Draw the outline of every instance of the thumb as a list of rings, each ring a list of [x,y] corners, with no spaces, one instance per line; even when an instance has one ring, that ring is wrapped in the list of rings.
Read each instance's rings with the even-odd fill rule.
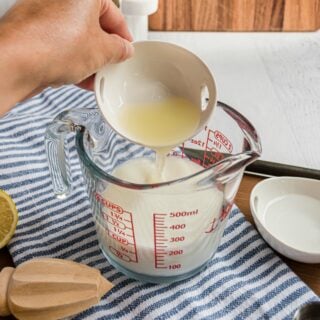
[[[132,44],[127,40],[115,34],[109,34],[102,31],[102,35],[101,44],[102,46],[101,51],[102,57],[104,64],[115,63],[121,62],[133,56],[134,52],[134,48]]]

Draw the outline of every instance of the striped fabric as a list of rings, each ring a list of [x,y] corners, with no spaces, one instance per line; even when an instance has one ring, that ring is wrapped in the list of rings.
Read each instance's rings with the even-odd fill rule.
[[[74,260],[100,269],[103,275],[114,283],[115,287],[103,298],[100,304],[75,317],[75,319],[237,319],[292,319],[295,310],[306,302],[319,299],[280,259],[265,243],[239,210],[234,208],[229,219],[219,250],[206,269],[200,274],[188,280],[168,285],[142,284],[123,275],[110,265],[99,250],[90,208],[83,181],[73,139],[69,140],[74,189],[68,199],[62,201],[55,198],[52,188],[44,148],[44,134],[46,127],[58,113],[65,109],[76,108],[95,108],[95,100],[93,94],[73,87],[63,87],[59,89],[48,89],[36,97],[18,106],[7,115],[0,120],[0,187],[8,192],[16,203],[19,213],[19,225],[9,247],[15,263],[19,264],[34,257],[54,257]]]

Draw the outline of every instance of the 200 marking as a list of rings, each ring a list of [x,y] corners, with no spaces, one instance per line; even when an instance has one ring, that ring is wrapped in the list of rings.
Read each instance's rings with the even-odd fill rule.
[[[181,254],[183,254],[183,250],[182,249],[180,250],[173,250],[169,251],[169,256],[183,255]]]

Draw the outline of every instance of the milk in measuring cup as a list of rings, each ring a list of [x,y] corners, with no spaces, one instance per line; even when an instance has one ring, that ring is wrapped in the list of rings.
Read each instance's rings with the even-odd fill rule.
[[[105,252],[109,252],[109,257],[128,270],[153,276],[172,276],[187,273],[206,263],[218,246],[220,234],[223,230],[225,221],[221,223],[219,219],[223,201],[223,192],[212,188],[202,190],[194,192],[191,184],[173,185],[158,189],[143,190],[139,191],[121,188],[115,185],[108,187],[102,195],[105,200],[105,204],[102,208],[103,212],[103,221],[98,221],[98,234],[102,248]],[[135,183],[153,183],[157,170],[157,166],[154,161],[147,159],[133,159],[118,167],[112,174],[117,177]],[[174,157],[167,157],[162,172],[163,181],[178,179],[200,171],[202,167],[188,160]]]

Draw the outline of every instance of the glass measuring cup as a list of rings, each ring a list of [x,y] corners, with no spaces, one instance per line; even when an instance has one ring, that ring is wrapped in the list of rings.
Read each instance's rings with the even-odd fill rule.
[[[46,149],[54,190],[59,197],[66,197],[71,189],[71,175],[66,159],[65,135],[75,132],[76,145],[93,212],[100,248],[111,264],[130,277],[153,283],[172,282],[190,277],[204,268],[217,249],[246,165],[252,162],[260,155],[261,147],[258,135],[252,125],[240,114],[229,106],[219,102],[214,112],[214,116],[205,128],[189,141],[172,151],[168,156],[196,163],[201,170],[193,174],[171,181],[155,184],[137,184],[116,178],[113,174],[114,170],[130,159],[154,159],[154,152],[124,139],[108,126],[98,110],[75,110],[60,114],[48,128],[46,135]]]

